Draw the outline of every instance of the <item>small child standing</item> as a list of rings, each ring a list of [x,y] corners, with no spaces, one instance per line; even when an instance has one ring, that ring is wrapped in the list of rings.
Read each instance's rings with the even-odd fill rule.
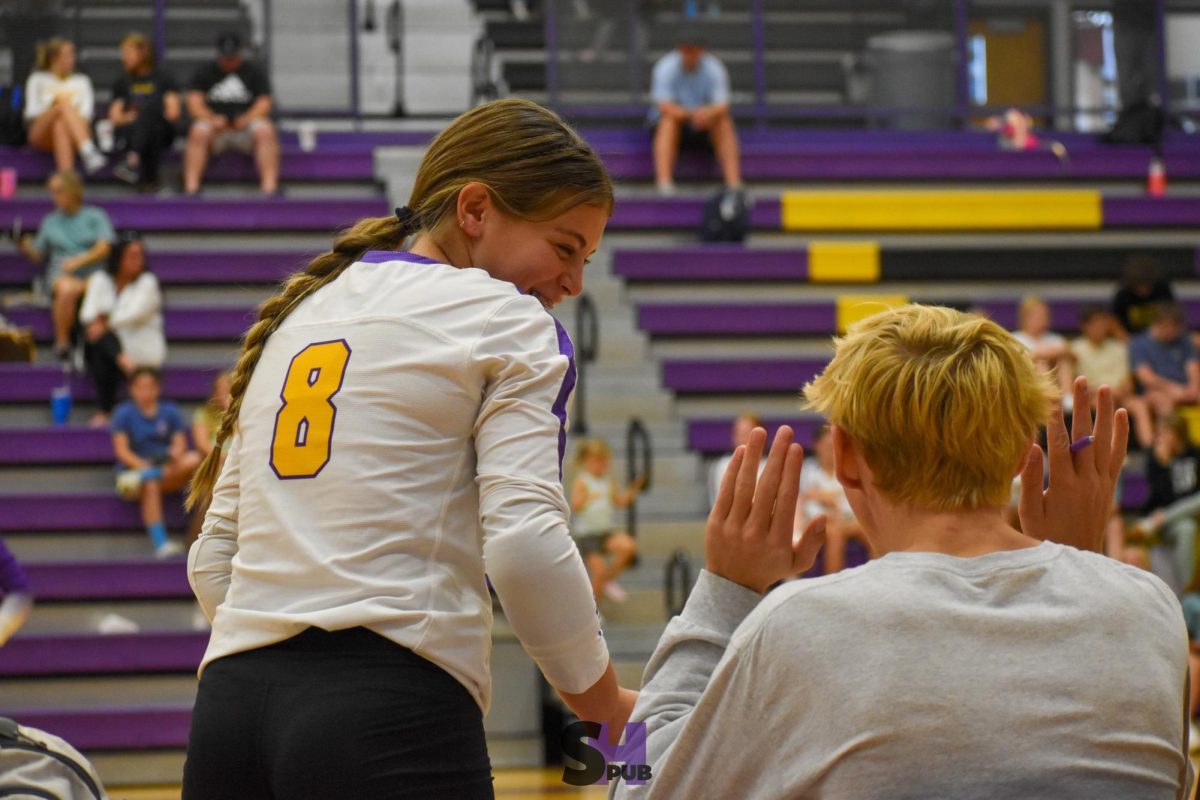
[[[632,562],[637,552],[636,541],[625,531],[617,528],[614,510],[627,508],[645,486],[645,476],[639,476],[622,491],[618,490],[609,473],[611,453],[607,444],[597,439],[588,439],[580,445],[576,458],[580,470],[573,483],[571,501],[573,513],[572,532],[588,571],[597,601],[602,594],[615,602],[622,602],[628,597],[625,591],[615,580]]]

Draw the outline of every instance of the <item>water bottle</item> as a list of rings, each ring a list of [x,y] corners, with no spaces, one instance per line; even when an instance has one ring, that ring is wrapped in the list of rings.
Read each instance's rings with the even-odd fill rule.
[[[1155,156],[1150,161],[1147,174],[1147,194],[1152,197],[1161,197],[1165,195],[1166,189],[1166,177],[1165,166],[1162,158]]]
[[[72,397],[69,367],[63,366],[63,383],[52,390],[51,399],[51,407],[53,422],[56,427],[62,427],[68,424],[72,408]]]

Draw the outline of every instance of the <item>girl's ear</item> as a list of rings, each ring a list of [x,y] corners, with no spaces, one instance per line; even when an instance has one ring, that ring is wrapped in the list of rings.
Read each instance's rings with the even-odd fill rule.
[[[463,187],[459,192],[456,210],[457,214],[456,224],[466,234],[473,237],[479,236],[482,232],[483,223],[485,216],[492,206],[490,193],[484,183],[472,182]]]

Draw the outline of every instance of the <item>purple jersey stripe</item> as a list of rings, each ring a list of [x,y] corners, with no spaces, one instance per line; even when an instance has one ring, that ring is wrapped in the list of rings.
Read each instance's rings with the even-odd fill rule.
[[[1,539],[0,541],[0,588],[4,594],[17,593],[27,593],[29,589],[29,584],[25,574],[14,556]],[[560,455],[562,447],[560,443]]]
[[[361,263],[384,263],[396,261],[405,261],[414,263],[429,264],[440,264],[441,262],[405,251],[367,251],[359,261]]]
[[[577,375],[573,345],[568,334],[556,318],[554,322],[557,332],[560,353],[568,358],[568,368],[558,395],[552,407],[553,412],[560,422],[558,445],[559,477],[561,482],[566,442],[566,428],[567,418],[566,409],[569,398],[576,385]]]

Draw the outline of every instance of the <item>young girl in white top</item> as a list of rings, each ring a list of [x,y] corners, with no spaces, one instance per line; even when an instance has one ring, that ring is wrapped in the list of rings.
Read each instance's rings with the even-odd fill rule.
[[[617,686],[587,575],[568,530],[569,509],[561,484],[566,405],[575,380],[571,341],[546,309],[581,291],[584,265],[598,244],[613,206],[612,184],[594,151],[555,115],[528,101],[501,100],[467,111],[433,140],[419,169],[409,202],[392,217],[360,221],[262,306],[233,374],[230,404],[206,462],[192,485],[192,503],[213,492],[206,522],[189,558],[189,578],[212,628],[194,711],[183,788],[185,798],[490,798],[494,795],[481,718],[491,702],[490,654],[492,611],[485,570],[516,636],[578,717],[622,729],[636,695]],[[216,477],[222,444],[231,438],[225,464]]]
[[[96,387],[99,409],[92,421],[93,426],[105,425],[114,405],[116,393],[123,378],[139,366],[159,368],[166,360],[166,343],[162,310],[163,298],[156,276],[146,268],[145,246],[137,234],[127,234],[113,247],[108,271],[95,272],[89,279],[80,315],[85,341],[84,351],[89,373]]]
[[[38,45],[37,68],[27,79],[24,114],[29,144],[37,149],[53,153],[58,171],[73,169],[76,152],[82,158],[86,172],[92,173],[105,166],[105,159],[93,143],[90,128],[94,105],[93,85],[87,75],[75,72],[76,56],[74,44],[64,39],[52,38]]]
[[[822,515],[826,516],[826,542],[823,552],[823,574],[831,574],[841,571],[845,565],[847,541],[854,538],[869,548],[869,544],[855,517],[844,490],[835,473],[833,445],[828,424],[822,424],[814,434],[813,443],[814,457],[805,460],[800,477],[800,500],[797,510],[794,532],[796,539],[815,518]]]
[[[623,490],[618,489],[609,473],[611,452],[607,444],[600,439],[590,439],[581,444],[576,458],[579,469],[572,488],[571,501],[573,511],[572,530],[590,576],[594,594],[598,600],[603,595],[616,602],[623,602],[628,595],[616,581],[620,574],[631,564],[637,553],[636,542],[628,532],[618,527],[615,510],[627,508],[645,485],[644,476],[639,476]]]

